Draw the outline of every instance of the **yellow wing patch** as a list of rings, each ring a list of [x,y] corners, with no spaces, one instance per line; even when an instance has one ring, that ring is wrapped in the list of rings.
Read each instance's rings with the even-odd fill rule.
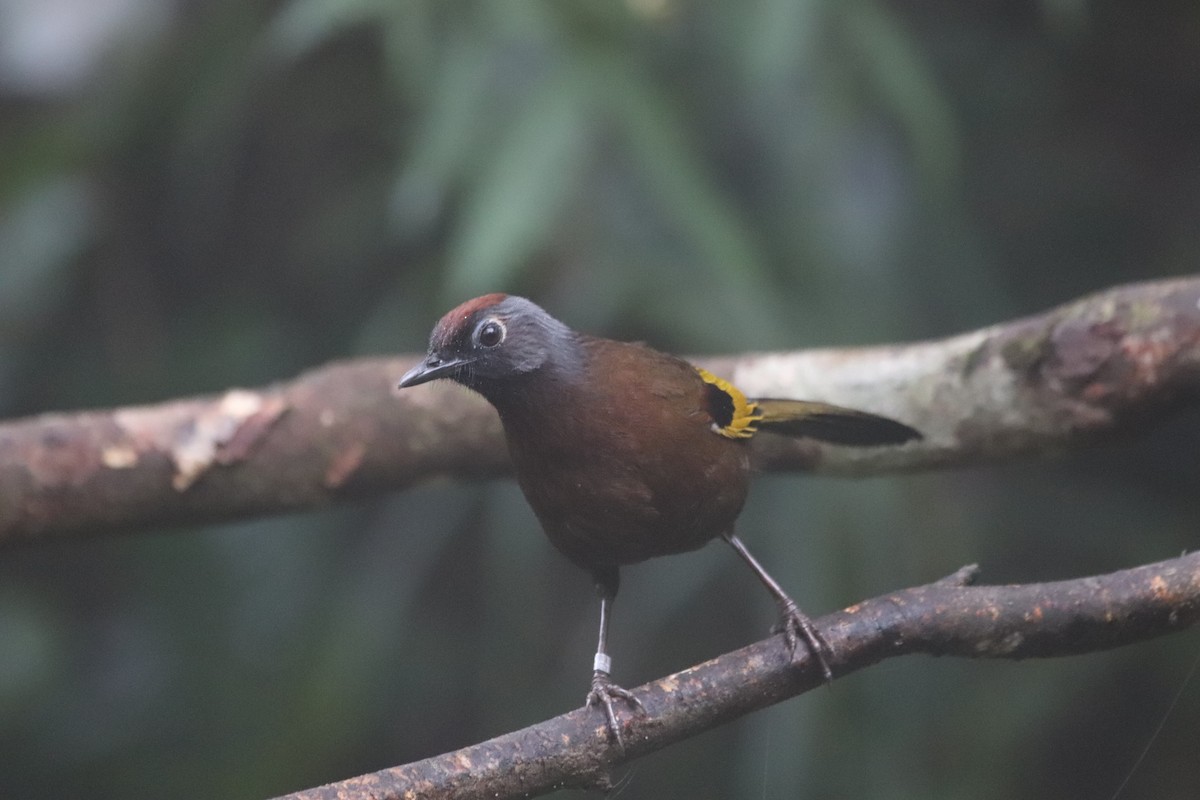
[[[750,438],[757,430],[757,424],[762,418],[758,404],[748,400],[743,393],[727,381],[703,369],[696,367],[697,372],[705,383],[707,411],[712,419],[712,431],[728,438],[739,439]]]

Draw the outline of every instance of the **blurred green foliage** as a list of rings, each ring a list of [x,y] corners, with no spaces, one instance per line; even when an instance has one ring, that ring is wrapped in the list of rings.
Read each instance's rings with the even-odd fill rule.
[[[1193,4],[871,2],[788,2],[362,0],[178,3],[96,1],[127,15],[79,76],[47,88],[12,67],[19,17],[37,5],[0,0],[0,412],[7,416],[159,399],[280,379],[335,357],[416,350],[443,309],[484,290],[526,293],[578,328],[694,353],[890,341],[943,335],[1037,310],[1109,284],[1194,271],[1200,227],[1200,9]],[[550,549],[513,485],[433,486],[344,509],[151,536],[108,537],[9,550],[0,559],[0,789],[2,797],[264,797],[431,755],[545,718],[583,702],[596,615],[589,581]],[[640,762],[625,781],[622,797],[1110,797],[1159,723],[1198,649],[1192,634],[1109,653],[1036,664],[911,660],[888,663]],[[743,518],[743,535],[812,614],[981,561],[987,581],[1030,581],[1100,572],[1170,556],[1197,543],[1200,417],[1167,419],[1142,439],[1046,462],[863,482],[764,475]],[[736,559],[718,546],[627,570],[614,628],[615,677],[631,686],[760,637],[774,609]],[[1123,797],[1192,798],[1200,775],[1193,734],[1200,722],[1200,684],[1189,684]],[[66,50],[48,49],[40,66],[62,68]]]

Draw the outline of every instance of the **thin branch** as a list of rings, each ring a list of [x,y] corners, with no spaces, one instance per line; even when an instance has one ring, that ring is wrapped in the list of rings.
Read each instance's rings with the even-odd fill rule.
[[[438,476],[469,479],[503,474],[509,466],[497,417],[481,399],[444,382],[395,394],[392,386],[412,362],[411,357],[336,363],[275,386],[142,407],[43,416],[0,424],[0,543],[48,537],[220,520],[308,508],[348,497],[382,493]],[[767,436],[755,437],[756,454],[765,469],[805,469],[859,475],[961,464],[1075,446],[1126,431],[1200,397],[1200,277],[1116,287],[1038,316],[939,341],[865,349],[828,350],[696,360],[715,372],[732,377],[749,395],[822,399],[887,414],[922,429],[927,440],[900,448],[853,450]]]
[[[1200,552],[1167,561],[1105,575],[1051,583],[1003,586],[965,586],[976,574],[970,567],[938,582],[876,598],[820,619],[817,623],[835,655],[834,674],[842,676],[892,657],[915,653],[1010,659],[1063,656],[1113,648],[1186,628],[1200,622]],[[634,691],[647,710],[644,717],[625,715],[624,751],[609,743],[600,713],[581,709],[462,750],[289,795],[289,800],[397,800],[414,797],[442,800],[526,797],[565,787],[607,788],[611,768],[822,684],[820,672],[806,655],[790,663],[782,637],[773,637],[646,685]]]

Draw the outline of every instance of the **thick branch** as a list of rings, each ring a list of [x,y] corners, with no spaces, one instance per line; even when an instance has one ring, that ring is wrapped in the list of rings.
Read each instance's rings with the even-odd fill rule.
[[[838,677],[894,656],[916,653],[983,658],[1054,657],[1108,649],[1190,627],[1200,621],[1200,557],[1200,553],[1103,576],[1041,584],[973,587],[964,585],[975,573],[970,567],[945,580],[873,599],[820,619],[817,623],[835,655],[833,668]],[[415,797],[459,800],[532,796],[567,786],[606,787],[610,768],[820,685],[822,677],[810,658],[791,664],[781,637],[774,637],[646,685],[635,691],[647,710],[644,717],[625,716],[624,751],[608,744],[602,716],[594,710],[581,709],[455,752],[290,795],[290,800],[388,800]]]
[[[209,521],[306,508],[342,498],[399,489],[430,477],[476,478],[505,472],[507,459],[497,418],[481,399],[444,382],[395,394],[392,387],[413,360],[399,357],[335,364],[269,388],[134,408],[43,416],[0,424],[0,543],[56,535]],[[1115,288],[1038,316],[939,341],[868,349],[811,351],[698,361],[754,395],[817,398],[887,414],[922,429],[927,440],[906,447],[856,450],[763,436],[754,439],[762,467],[861,474],[959,464],[1071,446],[1117,432],[1174,406],[1195,402],[1200,384],[1200,277]]]

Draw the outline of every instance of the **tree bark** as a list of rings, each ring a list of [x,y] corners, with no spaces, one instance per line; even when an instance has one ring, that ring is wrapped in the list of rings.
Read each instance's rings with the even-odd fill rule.
[[[393,388],[413,357],[335,363],[274,386],[140,407],[46,415],[0,424],[0,543],[207,522],[304,509],[341,499],[397,490],[437,476],[470,480],[504,474],[509,465],[498,420],[488,404],[462,388],[442,382],[397,393]],[[1197,398],[1200,390],[1200,276],[1113,288],[1036,316],[937,341],[862,349],[822,350],[697,359],[697,363],[731,379],[750,395],[820,399],[888,415],[922,429],[927,439],[898,448],[852,449],[768,436],[754,437],[756,458],[763,469],[803,469],[850,476],[968,464],[1077,446],[1133,429]]]
[[[609,741],[603,716],[597,709],[581,709],[458,751],[293,794],[287,800],[399,800],[418,797],[430,800],[460,800],[529,797],[566,787],[607,789],[611,768],[823,684],[820,669],[802,648],[792,661],[782,636],[776,636],[635,689],[646,713],[636,716],[622,706],[624,749]],[[839,677],[892,657],[915,653],[981,658],[1055,657],[1108,649],[1183,629],[1200,622],[1200,552],[1171,560],[1106,575],[1051,583],[1003,586],[967,586],[977,571],[971,566],[942,581],[877,597],[816,621],[834,655],[831,665]]]

